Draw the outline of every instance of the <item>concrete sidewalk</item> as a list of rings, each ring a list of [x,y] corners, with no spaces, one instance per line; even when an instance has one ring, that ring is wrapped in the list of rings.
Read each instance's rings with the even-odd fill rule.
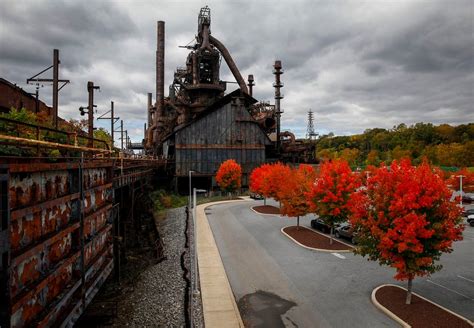
[[[244,327],[240,314],[223,265],[222,261],[205,213],[206,207],[222,203],[235,202],[240,202],[246,200],[235,200],[233,201],[223,201],[199,205],[196,210],[197,214],[196,222],[197,238],[197,251],[201,292],[203,311],[205,326],[209,328],[216,327]]]

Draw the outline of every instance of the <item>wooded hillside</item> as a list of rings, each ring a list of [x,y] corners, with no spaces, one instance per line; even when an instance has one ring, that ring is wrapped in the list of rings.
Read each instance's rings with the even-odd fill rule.
[[[323,135],[317,142],[317,155],[319,159],[343,158],[349,162],[351,166],[377,165],[382,162],[390,163],[394,159],[399,159],[403,157],[408,157],[412,159],[414,164],[419,164],[425,156],[434,165],[453,167],[474,167],[474,123],[453,126],[446,124],[436,126],[430,123],[417,123],[411,126],[401,124],[390,129],[375,128],[366,130],[362,135],[344,136]]]

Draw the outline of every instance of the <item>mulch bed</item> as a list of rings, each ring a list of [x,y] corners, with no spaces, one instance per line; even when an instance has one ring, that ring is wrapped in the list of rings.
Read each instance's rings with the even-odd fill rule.
[[[296,226],[290,226],[283,229],[284,232],[303,245],[308,247],[322,249],[338,251],[346,250],[350,250],[353,248],[340,242],[333,238],[333,245],[330,244],[330,238],[313,231],[307,228],[300,226],[298,231]]]
[[[280,209],[277,207],[269,205],[262,205],[260,206],[256,206],[252,207],[252,209],[259,213],[264,214],[269,214],[280,215]]]
[[[392,286],[385,286],[376,291],[375,296],[378,302],[408,324],[414,328],[421,327],[457,328],[460,327],[473,328],[467,322],[435,305],[412,294],[411,305],[405,305],[406,294],[406,290]]]

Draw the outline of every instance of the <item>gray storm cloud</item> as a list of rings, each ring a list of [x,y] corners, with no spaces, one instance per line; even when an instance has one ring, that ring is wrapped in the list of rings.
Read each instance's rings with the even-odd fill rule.
[[[282,59],[285,72],[283,76],[285,99],[281,102],[284,109],[283,127],[304,136],[307,110],[311,108],[315,112],[316,130],[320,133],[350,134],[376,127],[390,128],[400,123],[428,122],[458,124],[474,121],[474,1],[401,1],[393,2],[371,1],[206,1],[86,1],[21,1],[5,0],[0,3],[0,76],[32,91],[35,87],[24,84],[26,79],[51,64],[53,47],[60,49],[62,77],[73,82],[62,90],[60,96],[60,115],[67,118],[79,118],[77,108],[87,102],[86,82],[90,80],[101,86],[101,93],[96,95],[99,113],[108,110],[111,99],[115,102],[117,112],[125,121],[135,142],[140,140],[145,114],[147,92],[154,92],[156,32],[156,20],[166,20],[166,84],[170,83],[175,68],[184,64],[187,51],[177,47],[191,42],[196,32],[199,8],[209,3],[212,13],[211,32],[227,46],[243,75],[254,74],[256,82],[254,96],[260,100],[273,100],[272,62],[276,59]],[[45,86],[39,93],[47,103],[51,103],[51,87]],[[222,79],[232,81],[232,77],[223,62]]]

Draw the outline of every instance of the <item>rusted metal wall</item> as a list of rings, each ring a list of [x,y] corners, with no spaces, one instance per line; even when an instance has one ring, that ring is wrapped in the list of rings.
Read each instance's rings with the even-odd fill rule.
[[[65,325],[75,321],[93,297],[113,268],[112,239],[113,169],[112,161],[88,161],[90,162],[53,164],[45,163],[11,164],[3,166],[4,173],[0,179],[8,184],[7,199],[4,193],[6,183],[1,185],[2,214],[5,208],[10,215],[2,224],[1,247],[3,259],[2,268],[8,267],[8,275],[2,279],[6,284],[7,321],[2,324],[13,327],[36,326],[40,327]],[[7,238],[4,231],[8,232]]]
[[[265,146],[271,143],[258,124],[251,116],[246,108],[242,98],[236,97],[227,103],[180,130],[176,132],[175,141],[176,176],[186,176],[191,169],[199,175],[214,175],[222,162],[228,159],[234,159],[242,166],[243,176],[243,185],[247,184],[246,177],[253,169],[265,161]]]

